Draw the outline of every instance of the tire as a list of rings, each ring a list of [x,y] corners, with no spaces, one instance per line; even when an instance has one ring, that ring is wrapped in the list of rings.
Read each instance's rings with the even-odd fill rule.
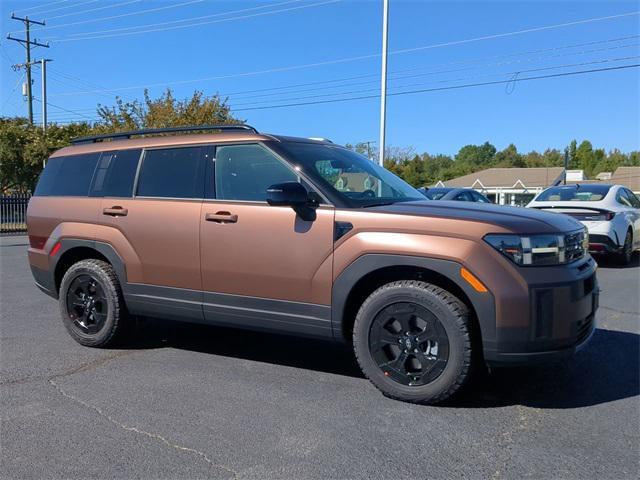
[[[414,403],[433,404],[446,400],[462,387],[470,377],[473,362],[469,312],[466,306],[457,298],[440,287],[420,281],[404,280],[386,284],[375,291],[365,300],[357,314],[354,325],[353,341],[356,358],[365,376],[385,395],[391,398]],[[398,324],[402,327],[398,334]]]
[[[59,294],[59,303],[63,324],[73,339],[81,345],[100,348],[112,346],[124,337],[129,324],[129,320],[119,281],[113,267],[106,262],[94,259],[86,259],[73,264],[65,273],[61,282]]]
[[[631,230],[628,230],[625,237],[625,241],[621,252],[617,255],[617,259],[619,264],[625,266],[630,264],[632,260],[633,252],[633,239]]]

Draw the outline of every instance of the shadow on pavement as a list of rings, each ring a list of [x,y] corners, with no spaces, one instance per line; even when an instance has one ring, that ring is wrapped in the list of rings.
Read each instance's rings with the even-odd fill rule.
[[[623,269],[627,268],[640,267],[640,253],[636,252],[633,256],[631,262],[627,265],[621,265],[616,258],[612,256],[602,255],[594,255],[593,258],[597,261],[599,268]]]
[[[490,408],[517,405],[546,409],[580,408],[640,395],[640,334],[598,329],[587,347],[566,362],[533,367],[518,367],[495,369],[490,373],[481,372],[466,389],[443,406],[455,408]],[[148,349],[168,347],[280,365],[360,378],[364,378],[349,347],[337,345],[325,341],[153,319],[147,319],[141,324],[135,345],[127,347],[137,349]]]

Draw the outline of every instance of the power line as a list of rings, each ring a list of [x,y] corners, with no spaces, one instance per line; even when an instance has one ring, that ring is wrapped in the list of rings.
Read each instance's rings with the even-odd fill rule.
[[[609,71],[640,67],[640,63],[620,66],[608,67],[597,69],[584,70],[537,76],[487,82],[481,82],[454,86],[440,87],[428,89],[421,89],[402,92],[396,92],[388,94],[388,96],[398,96],[440,91],[452,90],[484,86],[546,79]],[[334,103],[379,98],[379,95],[366,95],[341,99],[324,100],[276,105],[244,108],[240,109],[233,109],[234,112],[243,111],[271,109]]]
[[[484,86],[522,82],[564,77],[611,71],[621,70],[640,67],[640,64],[630,64],[618,66],[606,67],[595,69],[580,70],[569,72],[564,72],[553,74],[525,77],[520,77],[512,79],[470,83],[461,85],[457,85],[438,87],[426,89],[418,89],[400,92],[389,93],[388,96],[396,96],[409,95],[441,91],[454,90]],[[324,104],[341,103],[353,101],[379,98],[379,95],[373,94],[338,99],[322,100],[263,106],[251,107],[236,109],[231,106],[233,112],[284,108]],[[93,120],[89,117],[57,106],[53,106],[71,113],[78,114],[87,119]]]
[[[481,75],[452,79],[448,79],[427,83],[418,83],[403,85],[392,87],[394,89],[398,89],[443,83],[463,81],[473,79],[509,75],[518,75],[524,73],[530,73],[550,70],[564,68],[568,68],[591,65],[632,60],[640,58],[640,56],[630,56],[610,59],[606,59],[587,62],[544,67],[532,69],[508,72]],[[284,101],[292,101],[303,100],[311,98],[322,98],[330,96],[347,95],[355,94],[373,91],[377,91],[379,88],[370,88],[372,89],[354,90],[343,92],[313,95],[298,97],[243,103],[237,103],[233,105],[237,106],[252,105]]]
[[[62,3],[66,3],[72,0],[59,0],[57,1],[52,2],[42,5],[37,5],[17,10],[20,12],[25,12],[30,11],[41,8],[56,5]]]
[[[160,11],[204,2],[206,0],[191,0],[189,1],[150,9],[142,10],[104,17],[95,18],[86,20],[57,25],[47,26],[38,30],[47,30],[78,25],[89,23],[99,22],[131,16]],[[111,8],[141,1],[142,0],[134,0],[115,5],[111,5],[108,7],[102,7],[94,9],[93,11],[107,8]],[[86,13],[93,10],[87,10],[89,11],[77,12],[76,14],[81,13]],[[85,34],[92,33],[90,32],[85,32]],[[64,16],[73,15],[75,14],[64,15]],[[59,17],[50,17],[54,19]],[[137,27],[128,27],[132,29]],[[74,34],[78,36],[82,34]]]
[[[108,5],[91,9],[86,9],[81,11],[59,15],[53,16],[48,16],[49,20],[79,15],[102,10],[107,9],[113,9],[119,7],[124,6],[135,3],[139,3],[144,0],[128,0],[128,1],[120,3]],[[45,27],[38,30],[42,30],[52,28],[58,28],[58,26],[52,26],[50,27]]]
[[[560,50],[615,42],[619,41],[639,38],[640,34],[609,39],[559,46],[548,48],[487,57],[443,63],[430,66],[429,68],[452,65],[462,64],[477,63],[482,61],[521,56],[532,54],[543,53]],[[372,77],[377,77],[379,74],[364,74],[359,75],[334,79],[309,82],[279,86],[225,93],[219,95],[223,97],[240,95],[252,93],[264,92],[317,85],[322,85],[326,84]],[[399,73],[420,70],[426,67],[414,67],[410,68],[400,69],[390,73],[393,75]],[[624,48],[622,47],[611,47],[614,48]]]
[[[89,119],[91,119],[91,117],[85,115],[79,112],[73,111],[49,102],[47,102],[47,105],[54,108],[76,115]],[[37,97],[33,97],[34,100],[40,103],[43,101]]]
[[[193,79],[182,80],[124,87],[118,87],[102,90],[108,92],[112,92],[141,89],[162,86],[177,85],[216,80],[221,80],[266,74],[283,72],[337,64],[379,57],[380,53],[348,57],[325,61],[259,70],[255,71],[204,77]],[[400,54],[405,53],[457,44],[460,42],[480,41],[488,38],[486,36],[469,39],[445,43],[428,45],[389,52],[390,55]],[[633,15],[638,15],[640,12],[632,12],[615,16],[599,17],[568,23],[572,24],[599,21]],[[87,91],[65,92],[56,96],[99,93],[96,89]],[[547,29],[564,27],[567,23],[563,23],[539,27],[535,27],[538,29],[542,28]],[[493,35],[492,37],[520,34],[525,31],[517,31]],[[526,29],[527,32],[534,29]]]
[[[159,28],[155,28],[114,34],[92,35],[99,32],[87,32],[93,34],[89,36],[67,37],[58,38],[54,37],[48,37],[51,41],[58,42],[65,42],[96,39],[109,38],[164,31],[173,30],[211,24],[252,18],[286,12],[303,9],[311,8],[340,2],[341,0],[325,0],[325,1],[304,5],[276,10],[234,17],[216,20],[211,20]]]
[[[87,0],[76,4],[64,6],[52,9],[37,12],[37,15],[41,16],[48,13],[61,10],[71,8],[75,8],[84,5],[98,2],[100,0]]]
[[[96,33],[108,33],[112,32],[132,30],[149,26],[157,26],[173,24],[202,19],[215,17],[248,11],[267,8],[287,4],[300,2],[305,0],[289,0],[284,2],[262,5],[254,7],[208,15],[179,20],[127,27],[99,31]],[[41,30],[58,28],[109,20],[116,19],[139,14],[155,12],[161,10],[183,6],[193,3],[198,3],[205,0],[196,0],[179,4],[175,4],[168,6],[116,15],[58,25],[50,26],[40,29]],[[81,32],[79,33],[71,34],[66,37],[55,36],[47,38],[54,39],[81,36],[85,36],[97,32]]]
[[[622,45],[600,49],[596,49],[542,57],[515,60],[511,61],[476,65],[454,69],[429,71],[422,73],[407,75],[399,75],[397,74],[407,70],[401,70],[389,73],[396,76],[389,79],[391,81],[427,76],[440,75],[446,73],[452,73],[480,68],[487,67],[500,67],[513,64],[520,64],[524,62],[534,62],[548,58],[554,58],[608,51],[623,48],[637,47],[640,44],[636,44]],[[367,81],[344,83],[340,85],[328,86],[317,86],[310,88],[258,94],[239,97],[243,100],[247,99],[269,97],[288,94],[299,93],[336,88],[357,86],[362,85],[376,84],[380,81],[376,79]],[[236,98],[241,94],[222,93],[217,96]],[[334,83],[338,80],[309,83],[313,84],[330,82]],[[376,75],[363,75],[358,78],[367,77],[372,77]],[[407,69],[410,71],[415,71],[415,69]],[[280,87],[281,90],[286,87]]]

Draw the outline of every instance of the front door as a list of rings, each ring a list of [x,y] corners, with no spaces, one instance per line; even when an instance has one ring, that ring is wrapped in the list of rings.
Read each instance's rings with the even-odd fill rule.
[[[303,221],[290,207],[271,207],[266,202],[266,190],[271,184],[301,180],[294,170],[264,146],[259,144],[216,146],[215,157],[215,199],[203,201],[200,217],[200,247],[205,319],[215,322],[255,328],[279,329],[316,335],[330,335],[330,308],[333,243],[334,208],[330,206],[319,206],[316,221]]]

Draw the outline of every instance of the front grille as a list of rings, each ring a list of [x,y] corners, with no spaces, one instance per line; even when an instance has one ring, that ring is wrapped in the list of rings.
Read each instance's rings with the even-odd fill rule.
[[[592,313],[587,317],[577,322],[577,344],[582,343],[589,335],[591,331],[594,319],[594,314]]]
[[[585,239],[586,231],[574,232],[576,233],[567,234],[565,237],[565,257],[567,263],[582,258],[586,253],[585,245],[586,245]]]

